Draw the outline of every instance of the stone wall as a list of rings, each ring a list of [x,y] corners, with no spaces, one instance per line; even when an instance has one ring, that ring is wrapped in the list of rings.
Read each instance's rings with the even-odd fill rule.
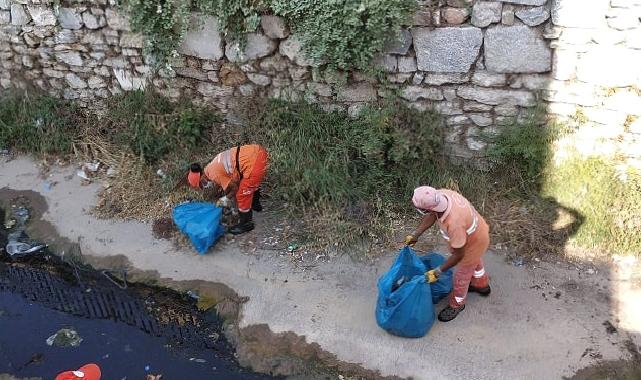
[[[452,155],[466,158],[480,156],[486,145],[481,136],[496,131],[509,120],[526,116],[530,108],[546,100],[551,113],[572,122],[580,121],[586,131],[580,135],[595,144],[604,139],[614,142],[611,149],[622,149],[621,134],[633,145],[641,127],[635,117],[641,115],[641,25],[641,0],[511,0],[489,1],[458,0],[420,1],[420,8],[397,42],[390,44],[376,62],[386,73],[386,83],[379,83],[358,72],[319,75],[300,51],[300,44],[279,17],[264,16],[258,32],[247,35],[247,47],[241,52],[237,45],[223,41],[216,18],[206,17],[203,29],[193,28],[171,62],[171,68],[154,73],[142,52],[143,38],[131,32],[126,18],[108,0],[95,0],[82,5],[78,1],[55,8],[43,0],[0,0],[0,85],[5,88],[24,86],[28,83],[86,106],[98,106],[102,100],[121,92],[150,86],[171,98],[187,97],[199,103],[212,104],[224,111],[239,98],[258,96],[295,99],[303,98],[320,103],[327,109],[342,108],[355,115],[366,103],[375,101],[396,89],[401,98],[420,109],[433,107],[446,117],[448,146]],[[571,140],[584,148],[583,141]]]

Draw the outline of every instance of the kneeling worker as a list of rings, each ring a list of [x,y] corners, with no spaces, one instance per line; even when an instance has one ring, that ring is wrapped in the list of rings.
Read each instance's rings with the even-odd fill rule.
[[[412,201],[418,212],[424,216],[415,233],[406,237],[405,243],[410,246],[415,244],[420,236],[438,220],[441,235],[449,244],[451,255],[440,267],[430,271],[426,274],[430,283],[434,282],[442,272],[456,266],[453,282],[453,289],[448,306],[437,315],[439,320],[445,322],[452,320],[465,308],[465,301],[468,291],[476,292],[487,297],[490,293],[489,278],[485,271],[482,258],[489,246],[489,226],[468,200],[456,192],[445,189],[437,190],[428,186],[424,186],[415,189]]]
[[[260,185],[265,176],[268,162],[268,153],[261,145],[251,144],[231,148],[218,154],[204,169],[197,163],[191,164],[187,179],[190,187],[203,189],[212,186],[212,183],[222,188],[225,194],[223,200],[230,199],[235,199],[240,219],[238,224],[232,227],[229,232],[235,235],[251,231],[254,227],[252,219],[252,210],[259,212],[263,210],[260,201]]]

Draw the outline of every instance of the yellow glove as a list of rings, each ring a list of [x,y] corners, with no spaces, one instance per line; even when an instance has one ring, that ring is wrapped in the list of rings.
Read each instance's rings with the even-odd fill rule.
[[[405,238],[405,245],[412,247],[416,244],[418,239],[412,235],[407,235]]]
[[[435,269],[434,269],[427,272],[425,274],[427,281],[431,284],[437,281],[441,273],[440,267]]]

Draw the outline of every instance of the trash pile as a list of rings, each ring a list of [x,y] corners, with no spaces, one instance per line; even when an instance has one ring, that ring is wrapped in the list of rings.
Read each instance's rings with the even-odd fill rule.
[[[46,340],[46,344],[50,346],[63,347],[78,347],[83,340],[81,336],[72,328],[63,328],[58,331]]]
[[[29,211],[24,205],[16,204],[12,204],[11,207],[10,217],[5,222],[4,228],[11,231],[8,235],[8,241],[5,250],[12,258],[18,258],[39,252],[48,245],[33,242],[26,237],[25,232],[27,222],[30,216]]]

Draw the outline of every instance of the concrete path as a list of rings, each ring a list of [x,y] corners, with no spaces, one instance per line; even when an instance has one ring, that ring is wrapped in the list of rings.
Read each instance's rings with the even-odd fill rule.
[[[288,259],[270,251],[256,251],[248,255],[228,243],[201,257],[191,250],[177,251],[171,243],[153,238],[150,224],[98,220],[90,215],[100,183],[82,187],[73,167],[53,169],[48,180],[58,182],[50,189],[46,189],[33,161],[26,158],[0,159],[0,189],[32,190],[43,195],[49,208],[43,217],[53,225],[59,234],[79,243],[84,254],[99,257],[125,255],[136,269],[156,272],[163,278],[175,280],[200,280],[224,283],[249,300],[242,309],[242,326],[267,323],[273,332],[291,331],[335,354],[342,361],[357,363],[382,374],[419,379],[559,379],[595,362],[595,358],[610,360],[629,357],[622,342],[632,339],[641,344],[641,295],[638,267],[624,261],[609,264],[593,270],[584,265],[538,263],[534,266],[514,267],[498,255],[489,253],[485,264],[492,278],[492,295],[486,299],[471,294],[466,310],[455,320],[447,324],[437,322],[426,337],[419,339],[404,339],[391,336],[376,326],[374,315],[377,279],[389,266],[395,252],[375,263],[365,264],[339,258],[304,271],[292,265]],[[604,324],[607,320],[619,330],[609,334]]]

